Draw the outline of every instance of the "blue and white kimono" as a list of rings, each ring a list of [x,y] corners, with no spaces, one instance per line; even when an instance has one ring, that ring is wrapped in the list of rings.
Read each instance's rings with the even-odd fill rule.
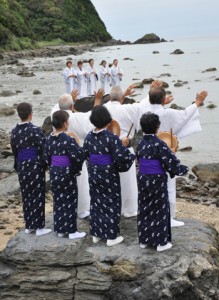
[[[119,225],[121,213],[121,193],[119,172],[124,172],[130,169],[135,157],[127,148],[125,148],[118,137],[107,130],[104,129],[98,132],[92,131],[87,135],[85,140],[83,150],[84,148],[85,157],[88,161],[88,169],[91,201],[90,214],[90,231],[91,235],[104,239],[116,239],[120,232]]]
[[[14,167],[18,174],[22,197],[24,218],[26,229],[42,229],[45,225],[45,165],[43,159],[43,149],[45,141],[44,135],[40,128],[35,126],[29,122],[25,122],[16,125],[11,134],[11,145],[15,160]]]
[[[78,193],[76,178],[76,176],[80,173],[84,159],[83,149],[79,147],[75,139],[69,136],[66,133],[62,132],[57,135],[51,134],[46,141],[44,152],[44,158],[50,170],[50,178],[53,197],[54,223],[54,231],[58,233],[66,233],[70,234],[77,231],[77,215]]]
[[[188,172],[188,168],[180,164],[180,162],[167,146],[165,142],[161,141],[156,135],[150,134],[148,135],[144,135],[137,148],[137,157],[139,164],[139,172],[137,176],[138,184],[138,229],[139,243],[152,246],[164,245],[171,241],[170,210],[168,198],[167,181],[167,171],[172,178],[176,175],[180,176],[184,175]]]

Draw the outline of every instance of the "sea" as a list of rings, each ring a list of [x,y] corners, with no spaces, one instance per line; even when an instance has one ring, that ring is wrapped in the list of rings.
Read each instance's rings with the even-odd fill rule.
[[[192,104],[195,99],[197,93],[203,90],[208,91],[208,96],[205,101],[205,105],[199,108],[202,131],[179,141],[179,148],[191,146],[193,151],[185,152],[177,152],[177,156],[181,159],[182,163],[191,167],[199,163],[212,163],[219,162],[219,80],[215,80],[219,77],[219,37],[196,37],[191,38],[177,39],[171,42],[167,42],[155,44],[111,46],[109,47],[93,48],[93,51],[85,52],[81,55],[77,56],[69,55],[65,57],[21,59],[18,61],[25,64],[29,71],[34,71],[35,77],[24,78],[17,75],[19,67],[15,66],[0,66],[0,92],[4,90],[9,90],[13,92],[20,91],[17,95],[9,97],[0,97],[0,104],[11,105],[24,101],[29,101],[33,106],[33,122],[37,125],[41,126],[44,120],[50,113],[51,108],[65,91],[62,73],[67,58],[72,58],[75,66],[78,59],[94,59],[97,70],[100,63],[103,59],[110,63],[116,58],[119,60],[119,65],[124,73],[122,84],[122,88],[126,89],[130,84],[139,82],[143,79],[148,78],[160,79],[168,83],[169,87],[167,90],[171,91],[174,98],[173,102],[180,106],[185,107]],[[0,117],[0,128],[10,132],[18,120],[17,115],[6,117]],[[149,85],[145,85],[143,89],[136,89],[135,94],[136,101],[140,101],[146,97],[149,89]],[[178,80],[189,82],[181,87],[174,87],[174,83]],[[180,55],[169,54],[176,49],[180,49],[185,53]],[[35,88],[41,91],[41,95],[32,95]],[[213,109],[206,108],[211,103],[215,104],[217,107]],[[216,71],[208,72],[203,72],[209,68],[216,68]],[[160,76],[167,73],[171,74],[171,77]],[[158,54],[153,54],[153,51],[158,51]],[[123,60],[128,57],[130,60]]]

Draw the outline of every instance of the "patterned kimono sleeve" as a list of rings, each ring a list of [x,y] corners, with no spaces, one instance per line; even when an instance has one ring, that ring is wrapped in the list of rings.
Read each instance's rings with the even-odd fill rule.
[[[45,142],[43,149],[43,158],[44,162],[47,167],[50,166],[51,161],[51,157],[49,149],[49,137],[48,137]]]
[[[74,138],[70,137],[68,137],[68,144],[67,142],[68,148],[68,153],[71,159],[73,166],[73,168],[74,174],[78,174],[82,169],[82,166],[85,159],[84,157],[84,153],[83,148],[79,146]]]
[[[42,164],[46,164],[44,162],[43,155],[44,157],[44,148],[46,140],[45,136],[40,128],[37,128],[35,135],[36,143],[38,151],[38,153],[41,159]]]
[[[135,155],[130,152],[129,149],[124,146],[123,145],[120,139],[115,135],[114,135],[111,142],[111,152],[113,159],[115,165],[118,172],[127,172],[131,167],[135,159]]]
[[[17,149],[15,145],[14,136],[14,131],[12,130],[10,141],[11,146],[14,157],[14,168],[17,172],[17,159],[18,153]]]
[[[187,166],[181,165],[180,161],[175,155],[167,146],[165,143],[163,143],[159,146],[161,146],[160,150],[161,152],[160,158],[163,166],[166,172],[167,171],[169,173],[171,178],[175,177],[176,175],[181,176],[186,175],[189,170],[189,168]]]
[[[85,160],[88,160],[89,156],[89,152],[88,143],[89,143],[88,138],[88,134],[87,137],[85,139],[83,147],[84,155]]]

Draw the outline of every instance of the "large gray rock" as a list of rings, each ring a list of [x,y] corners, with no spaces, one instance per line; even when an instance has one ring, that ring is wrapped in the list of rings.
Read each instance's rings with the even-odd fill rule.
[[[215,230],[198,221],[190,220],[185,220],[186,226],[173,230],[173,249],[160,253],[151,248],[141,249],[138,243],[135,217],[130,219],[121,219],[121,233],[124,237],[124,242],[112,248],[107,247],[104,241],[93,245],[90,235],[81,240],[72,241],[66,238],[59,238],[53,233],[46,236],[37,237],[33,234],[26,236],[22,230],[10,241],[5,249],[0,255],[0,296],[1,300],[22,299],[38,300],[43,299],[70,300],[105,300],[109,299],[116,300],[144,300],[175,299],[179,300],[218,299],[219,295],[218,287],[219,269],[218,235]],[[88,220],[82,220],[79,225],[80,229],[88,231]]]
[[[151,34],[146,34],[141,38],[135,41],[134,44],[142,44],[155,43],[166,42],[166,40],[160,38],[160,37],[153,33],[149,33]]]
[[[198,180],[206,182],[209,181],[213,181],[217,183],[219,183],[219,163],[214,163],[210,164],[201,164],[195,165],[192,169],[192,170],[196,176],[197,176]]]
[[[0,180],[0,193],[5,196],[18,193],[20,188],[18,180],[18,178],[17,174],[13,174],[9,176]]]

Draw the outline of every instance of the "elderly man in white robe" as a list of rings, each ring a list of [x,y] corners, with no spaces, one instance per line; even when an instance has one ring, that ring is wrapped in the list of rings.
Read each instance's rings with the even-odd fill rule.
[[[203,91],[197,94],[194,104],[188,106],[185,110],[181,110],[169,109],[164,108],[165,90],[160,87],[155,87],[150,89],[149,96],[149,100],[145,99],[141,101],[141,115],[146,112],[151,112],[158,115],[160,119],[161,124],[159,130],[159,132],[165,131],[169,132],[172,130],[173,134],[177,136],[178,139],[181,139],[191,134],[201,131],[201,127],[199,119],[199,114],[198,107],[202,105],[204,101],[207,96],[207,92]],[[176,179],[168,177],[168,192],[170,205],[171,221],[171,227],[176,227],[183,226],[185,222],[181,222],[175,219],[176,215]]]
[[[66,93],[71,94],[72,91],[77,88],[75,85],[75,80],[77,76],[76,73],[75,69],[72,66],[72,61],[68,60],[66,63],[66,66],[63,72],[65,87]]]
[[[91,112],[84,113],[76,112],[73,113],[73,107],[74,107],[72,98],[76,99],[78,95],[77,91],[73,91],[72,95],[65,94],[60,98],[58,103],[52,108],[51,115],[55,112],[59,110],[66,110],[69,114],[69,122],[68,131],[76,134],[79,139],[81,148],[83,146],[84,140],[89,131],[93,130],[93,126],[89,120]],[[89,216],[90,204],[90,199],[89,188],[87,167],[85,161],[82,167],[81,175],[77,177],[78,191],[78,218],[85,218]],[[98,105],[101,101],[102,95],[103,97],[104,91],[99,89],[95,96],[95,101],[94,106]]]
[[[113,64],[110,69],[112,78],[111,82],[112,86],[120,86],[122,79],[123,75],[124,75],[122,70],[118,65],[118,60],[116,59],[114,59]]]
[[[89,60],[89,65],[87,69],[88,77],[88,86],[87,84],[88,93],[87,91],[88,96],[93,95],[95,95],[97,89],[97,85],[98,77],[96,69],[94,65],[94,60],[92,59]]]
[[[83,68],[83,63],[82,61],[78,61],[76,70],[77,80],[77,90],[79,91],[79,95],[78,98],[80,99],[86,97],[87,97],[88,94],[86,93],[88,92],[87,88],[89,75],[87,71]]]

